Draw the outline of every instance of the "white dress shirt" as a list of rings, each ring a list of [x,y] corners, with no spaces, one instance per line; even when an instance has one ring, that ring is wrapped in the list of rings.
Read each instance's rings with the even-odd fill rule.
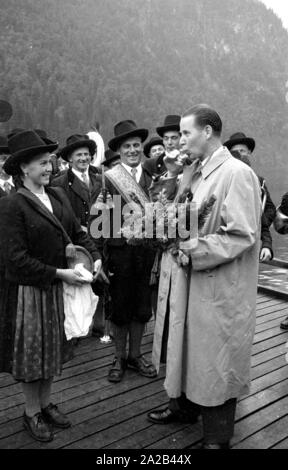
[[[51,202],[49,197],[45,191],[44,189],[43,192],[44,193],[32,193],[39,198],[41,202],[45,205],[50,212],[53,213],[53,210]]]
[[[131,167],[123,163],[122,162],[123,167],[133,176],[132,171],[133,168],[136,169],[136,179],[137,183],[139,183],[142,175],[142,166],[141,162],[137,167]]]
[[[85,172],[81,172],[76,170],[73,168],[72,167],[72,171],[81,181],[81,182],[85,184],[82,176],[83,174],[86,175],[87,180],[89,183],[90,185],[89,170],[89,166]]]

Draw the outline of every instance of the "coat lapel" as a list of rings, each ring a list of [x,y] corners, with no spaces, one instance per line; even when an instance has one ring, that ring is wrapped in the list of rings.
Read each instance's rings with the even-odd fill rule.
[[[232,157],[230,153],[227,148],[223,147],[216,151],[211,160],[207,162],[207,163],[202,170],[202,175],[203,179],[205,179],[228,159]],[[197,166],[196,164],[192,164],[192,165],[184,167],[183,176],[178,192],[177,196],[178,198],[186,191],[191,189],[193,175]],[[194,190],[195,192],[195,187]]]
[[[221,147],[220,149],[216,151],[211,160],[207,162],[202,171],[203,178],[205,179],[216,169],[224,163],[227,159],[232,158],[231,154],[230,153],[226,147]]]
[[[88,202],[89,198],[89,189],[85,187],[84,183],[81,182],[77,176],[73,173],[71,169],[68,169],[69,173],[68,177],[69,181],[69,185],[74,192],[83,200],[87,202]]]
[[[97,184],[97,174],[92,171],[89,171],[90,184],[89,193],[91,194],[93,190],[93,189]]]
[[[47,188],[47,192],[49,195],[49,196],[53,210],[53,214],[56,216],[59,221],[61,221],[63,217],[63,206],[62,204],[53,190],[51,192],[50,188]]]
[[[150,187],[152,179],[146,170],[145,170],[143,166],[142,167],[142,174],[140,179],[139,184],[146,194],[148,195],[148,188]]]
[[[35,210],[41,215],[51,222],[55,227],[59,228],[59,223],[56,218],[42,203],[33,193],[28,190],[24,188],[20,188],[18,191],[18,194],[21,194],[34,209]],[[53,206],[52,202],[51,200],[52,208]]]

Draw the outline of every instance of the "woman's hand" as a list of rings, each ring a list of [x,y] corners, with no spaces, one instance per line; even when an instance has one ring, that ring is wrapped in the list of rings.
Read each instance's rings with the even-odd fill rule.
[[[99,259],[94,262],[93,283],[94,282],[97,280],[97,279],[99,275],[102,268],[102,263],[101,259]]]
[[[86,282],[79,273],[72,269],[57,269],[56,273],[56,277],[60,279],[64,282],[71,285],[80,286],[84,284]]]

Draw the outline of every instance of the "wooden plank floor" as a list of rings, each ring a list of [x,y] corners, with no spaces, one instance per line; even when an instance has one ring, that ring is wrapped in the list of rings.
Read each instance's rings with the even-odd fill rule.
[[[193,449],[198,447],[201,440],[201,421],[195,425],[172,424],[168,426],[159,426],[149,423],[146,418],[147,412],[155,408],[165,406],[168,400],[163,387],[165,372],[164,366],[155,380],[146,379],[129,370],[120,384],[112,384],[107,381],[107,373],[113,357],[113,345],[102,346],[96,338],[82,339],[76,350],[76,356],[64,369],[63,375],[55,381],[53,388],[53,402],[59,404],[64,412],[68,414],[73,424],[71,429],[63,431],[56,431],[54,440],[48,444],[41,444],[34,441],[22,428],[23,398],[20,386],[7,374],[0,374],[0,449],[32,448],[103,449]],[[257,301],[257,324],[253,347],[252,368],[252,384],[250,394],[242,398],[238,404],[233,449],[247,449],[288,448],[288,365],[285,360],[286,346],[288,339],[288,333],[279,329],[279,322],[288,315],[288,302],[259,293]],[[152,321],[148,327],[143,343],[143,351],[149,356],[151,352],[153,325]]]

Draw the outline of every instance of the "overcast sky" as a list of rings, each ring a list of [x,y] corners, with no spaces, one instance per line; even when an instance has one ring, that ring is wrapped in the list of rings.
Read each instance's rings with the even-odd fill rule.
[[[277,15],[281,18],[284,26],[288,29],[288,1],[286,0],[259,0],[261,1],[268,7],[274,10]]]

